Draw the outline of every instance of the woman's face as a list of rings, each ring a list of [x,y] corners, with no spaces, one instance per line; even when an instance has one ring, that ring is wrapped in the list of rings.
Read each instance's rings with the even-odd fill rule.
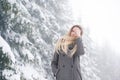
[[[71,32],[70,36],[74,37],[78,36],[77,35],[78,32],[80,35],[81,31],[78,27],[74,27],[71,31]]]

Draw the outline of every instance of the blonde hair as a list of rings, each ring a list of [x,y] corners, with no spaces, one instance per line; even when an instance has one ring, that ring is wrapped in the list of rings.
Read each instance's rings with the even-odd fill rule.
[[[82,32],[81,34],[80,32],[81,36],[83,32],[82,29],[79,25],[75,25],[67,32],[69,33],[67,33],[59,39],[58,40],[55,46],[55,49],[56,53],[60,53],[57,51],[64,51],[61,53],[64,53],[70,57],[72,57],[77,49],[77,44],[75,44],[75,39],[76,41],[77,37],[74,37],[70,36],[71,32],[74,27],[78,27],[81,31]],[[71,50],[69,49],[70,50],[70,54],[68,54],[67,50],[68,52],[68,45],[70,44],[74,44],[73,50],[72,48]]]

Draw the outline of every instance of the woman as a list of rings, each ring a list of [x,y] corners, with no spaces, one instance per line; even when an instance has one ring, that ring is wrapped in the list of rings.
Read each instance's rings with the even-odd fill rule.
[[[80,60],[79,56],[83,55],[85,53],[82,41],[82,37],[83,31],[80,25],[74,25],[67,34],[66,34],[59,39],[56,44],[55,49],[54,55],[52,60],[51,63],[52,71],[54,75],[55,78],[56,76],[56,80],[82,80],[81,72],[80,67]]]

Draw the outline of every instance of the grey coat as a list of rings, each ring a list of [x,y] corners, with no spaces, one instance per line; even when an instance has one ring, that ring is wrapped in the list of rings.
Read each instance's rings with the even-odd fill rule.
[[[81,72],[80,65],[80,56],[84,54],[85,53],[84,48],[82,42],[82,37],[81,39],[80,37],[76,39],[75,43],[76,43],[78,47],[77,46],[77,51],[75,53],[72,58],[68,57],[68,55],[64,54],[63,55],[61,51],[60,54],[57,54],[55,51],[53,58],[51,62],[51,65],[52,71],[54,75],[55,78],[56,76],[56,80],[82,80]],[[71,45],[70,44],[69,49],[73,47],[73,45]]]

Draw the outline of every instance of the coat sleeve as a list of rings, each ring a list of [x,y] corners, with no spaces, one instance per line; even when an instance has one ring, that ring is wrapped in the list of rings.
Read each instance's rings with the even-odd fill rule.
[[[82,42],[82,38],[80,37],[76,39],[77,48],[76,53],[76,55],[79,55],[77,56],[85,54],[84,47]]]
[[[56,52],[55,50],[51,63],[52,70],[54,77],[55,77],[58,70],[58,60],[59,56]]]

